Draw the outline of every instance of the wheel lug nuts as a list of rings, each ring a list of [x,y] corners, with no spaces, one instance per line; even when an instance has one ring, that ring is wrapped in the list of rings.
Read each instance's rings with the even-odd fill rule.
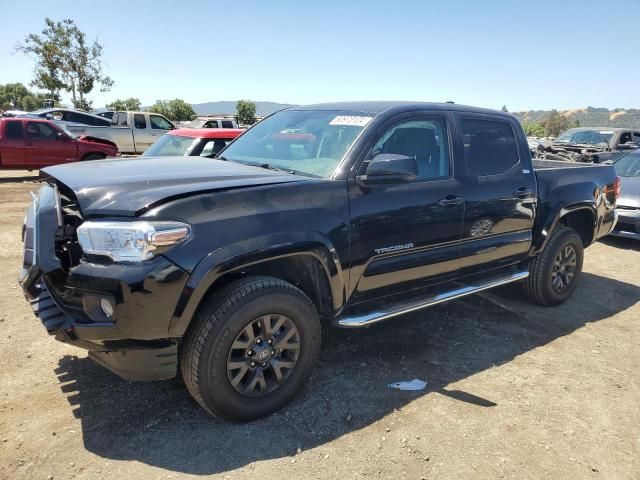
[[[256,342],[258,345],[262,343],[262,341],[259,337],[256,341]]]
[[[250,356],[254,354],[255,353],[251,350],[250,349],[247,353],[248,356]]]
[[[251,367],[255,367],[256,363],[252,361],[250,364]]]
[[[271,339],[270,340],[269,338],[268,343],[270,346],[273,342],[273,340]]]

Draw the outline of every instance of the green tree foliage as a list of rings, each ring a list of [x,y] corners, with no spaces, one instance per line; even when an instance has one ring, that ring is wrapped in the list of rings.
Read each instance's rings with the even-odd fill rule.
[[[529,122],[522,124],[526,136],[541,137],[545,136],[545,127],[544,123]]]
[[[255,123],[256,104],[254,102],[247,100],[239,100],[236,105],[236,119],[239,124],[244,125],[250,125]]]
[[[36,63],[34,75],[33,86],[47,90],[52,98],[59,100],[59,92],[64,91],[70,93],[75,108],[90,107],[92,103],[85,98],[97,85],[102,92],[108,91],[113,85],[113,80],[103,73],[101,61],[103,46],[96,41],[92,43],[87,41],[86,34],[79,29],[73,20],[67,19],[56,22],[46,17],[45,28],[38,34],[28,34],[23,43],[16,45],[16,50],[35,59]]]
[[[139,111],[141,107],[141,101],[137,98],[131,97],[123,100],[118,99],[106,105],[106,108],[110,110],[121,111]]]
[[[554,137],[558,135],[569,128],[569,120],[566,116],[561,114],[557,110],[553,109],[545,123],[545,135]]]
[[[30,91],[22,83],[11,83],[13,84],[0,85],[0,110],[9,110],[13,109],[29,111],[35,110],[43,107],[44,101],[46,97],[44,94],[34,93]]]
[[[158,113],[173,121],[188,121],[192,120],[197,116],[191,105],[180,99],[174,99],[167,101],[159,101],[148,109],[148,111]]]
[[[502,112],[508,112],[508,110],[506,106],[507,105],[503,105],[501,109]]]

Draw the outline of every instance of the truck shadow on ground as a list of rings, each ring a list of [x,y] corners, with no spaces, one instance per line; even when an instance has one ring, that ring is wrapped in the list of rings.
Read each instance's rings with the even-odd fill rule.
[[[178,381],[138,383],[124,381],[85,358],[70,356],[62,358],[56,371],[64,392],[81,422],[85,448],[101,457],[117,460],[133,460],[174,471],[192,474],[209,474],[229,471],[257,461],[294,455],[298,447],[307,450],[369,425],[424,395],[443,394],[455,401],[469,402],[480,408],[493,408],[497,404],[490,398],[481,398],[473,393],[448,389],[449,384],[509,361],[522,354],[571,333],[589,323],[603,320],[636,304],[640,299],[640,287],[597,275],[585,274],[573,298],[560,307],[549,309],[533,306],[524,300],[515,284],[496,291],[445,304],[361,331],[346,331],[326,328],[320,361],[304,392],[285,410],[265,419],[242,425],[221,423],[207,416]],[[427,389],[420,392],[403,392],[388,388],[387,383],[414,378],[428,379]]]

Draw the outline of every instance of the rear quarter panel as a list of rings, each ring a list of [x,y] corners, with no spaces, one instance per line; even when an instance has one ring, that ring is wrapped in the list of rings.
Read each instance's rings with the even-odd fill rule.
[[[582,209],[592,212],[594,216],[593,232],[593,241],[609,233],[615,222],[615,194],[613,190],[616,175],[613,166],[607,165],[594,165],[564,162],[534,160],[533,164],[538,182],[539,201],[538,206],[537,220],[534,229],[534,238],[533,253],[540,251],[546,243],[548,235],[563,216],[570,212]]]

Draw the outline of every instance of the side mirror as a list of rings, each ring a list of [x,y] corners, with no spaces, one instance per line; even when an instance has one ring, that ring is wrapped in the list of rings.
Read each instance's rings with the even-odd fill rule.
[[[403,155],[386,153],[377,155],[369,162],[364,175],[360,175],[355,179],[362,185],[381,184],[409,182],[415,180],[418,175],[418,168],[415,158]]]
[[[620,146],[618,147],[623,150],[634,150],[640,148],[640,146],[638,143],[634,142],[627,142],[623,144],[618,145]]]

